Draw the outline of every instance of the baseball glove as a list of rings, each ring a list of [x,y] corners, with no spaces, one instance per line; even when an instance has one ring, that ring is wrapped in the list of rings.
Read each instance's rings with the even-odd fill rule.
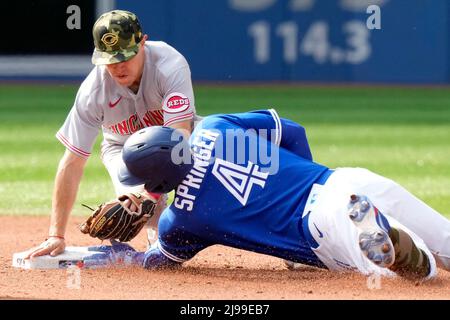
[[[156,203],[138,193],[129,193],[119,197],[115,200],[101,204],[93,213],[79,228],[82,233],[88,234],[92,237],[103,240],[108,239],[115,239],[121,242],[126,242],[131,240],[138,234],[149,219],[153,216]],[[133,204],[138,208],[136,213],[131,211],[122,203],[129,198]]]

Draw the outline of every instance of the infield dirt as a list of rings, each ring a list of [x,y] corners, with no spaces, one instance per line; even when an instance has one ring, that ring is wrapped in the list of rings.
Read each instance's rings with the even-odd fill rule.
[[[220,246],[213,246],[201,252],[179,270],[149,271],[136,268],[119,269],[115,268],[91,270],[81,270],[79,290],[68,288],[68,278],[70,274],[65,270],[27,270],[12,268],[11,261],[13,253],[26,250],[40,243],[47,234],[49,217],[25,217],[5,216],[0,218],[0,299],[156,299],[160,300],[197,299],[216,299],[220,300],[247,299],[288,300],[310,299],[450,299],[450,273],[440,269],[437,279],[424,283],[413,282],[399,278],[378,280],[355,274],[339,274],[306,266],[301,270],[289,271],[280,259]],[[67,231],[67,245],[74,246],[96,245],[101,242],[79,232],[77,226],[85,219],[71,216]],[[142,233],[130,243],[138,250],[144,250],[146,246],[146,236]]]

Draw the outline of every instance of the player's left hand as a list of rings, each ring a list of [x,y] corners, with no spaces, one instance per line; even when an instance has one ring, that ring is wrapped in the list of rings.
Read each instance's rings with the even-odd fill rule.
[[[127,198],[122,202],[124,207],[129,209],[129,210],[133,212],[137,212],[139,208],[131,199]],[[152,201],[157,203],[157,205],[161,205],[160,203],[163,197],[162,195],[161,198],[155,198],[151,195],[145,192],[139,194],[145,199],[149,199]],[[163,203],[164,209],[166,205],[164,201],[164,205]],[[119,196],[118,199],[120,198]]]

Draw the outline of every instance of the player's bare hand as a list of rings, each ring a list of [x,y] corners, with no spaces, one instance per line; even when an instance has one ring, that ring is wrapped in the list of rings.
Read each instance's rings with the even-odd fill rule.
[[[28,254],[25,258],[26,259],[32,258],[49,254],[52,256],[56,256],[64,252],[65,248],[65,240],[61,238],[55,237],[51,237],[45,241],[38,246],[30,250]]]
[[[138,207],[134,204],[133,203],[130,199],[127,199],[123,201],[123,203],[124,207],[128,208],[130,211],[135,212],[138,210]]]

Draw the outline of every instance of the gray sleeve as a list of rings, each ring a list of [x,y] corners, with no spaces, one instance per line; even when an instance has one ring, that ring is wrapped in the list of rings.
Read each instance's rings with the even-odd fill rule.
[[[88,158],[90,155],[97,136],[102,125],[103,117],[101,108],[93,103],[92,96],[96,96],[91,92],[83,92],[83,85],[78,92],[75,102],[64,123],[56,134],[57,139],[70,151],[84,158]]]
[[[164,125],[168,126],[174,123],[194,118],[195,112],[195,102],[189,66],[185,66],[178,69],[170,74],[162,83],[164,95],[163,104],[162,108],[164,113]]]

